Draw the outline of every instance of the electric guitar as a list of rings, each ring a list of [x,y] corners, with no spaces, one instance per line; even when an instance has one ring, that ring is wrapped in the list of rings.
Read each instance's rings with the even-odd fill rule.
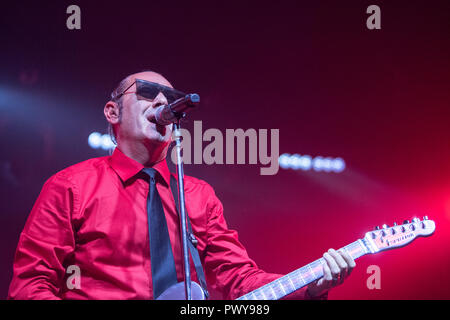
[[[374,254],[383,251],[402,247],[410,243],[417,237],[424,237],[432,235],[435,230],[435,225],[434,221],[430,220],[425,216],[422,221],[418,218],[414,218],[411,223],[407,220],[401,225],[394,224],[391,228],[384,224],[382,228],[376,227],[374,231],[367,232],[364,237],[342,248],[345,251],[355,260],[358,258],[367,254]],[[296,291],[314,281],[323,277],[323,272],[322,265],[326,263],[325,258],[321,258],[286,275],[238,298],[235,300],[278,300]],[[180,282],[170,287],[159,296],[157,300],[185,300],[185,291],[184,282]],[[195,282],[191,282],[191,296],[193,300],[204,300],[205,296],[201,286]]]

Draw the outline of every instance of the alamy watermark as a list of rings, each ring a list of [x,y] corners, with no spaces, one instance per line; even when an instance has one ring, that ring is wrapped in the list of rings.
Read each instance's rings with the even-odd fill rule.
[[[366,23],[366,27],[370,30],[377,30],[381,29],[381,10],[379,6],[375,5],[371,5],[367,7],[366,13],[371,15],[367,18]]]
[[[278,160],[279,156],[279,129],[260,129],[258,130],[250,128],[245,131],[242,129],[225,129],[225,137],[219,129],[211,128],[203,132],[202,121],[194,121],[194,128],[193,137],[187,129],[181,129],[182,142],[181,144],[183,152],[182,158],[185,164],[259,164],[265,166],[260,169],[260,175],[274,175],[278,172],[279,168]],[[176,151],[174,147],[171,154],[172,161],[176,164]],[[203,148],[203,142],[209,143]],[[269,148],[269,133],[270,135],[270,151]]]
[[[369,290],[372,290],[377,289],[377,290],[381,289],[381,270],[379,266],[377,265],[371,265],[367,267],[367,274],[370,274],[366,282],[366,285]]]
[[[80,30],[81,28],[81,10],[79,6],[77,5],[71,5],[67,7],[66,12],[67,14],[71,14],[67,17],[66,22],[66,27],[70,30]]]
[[[66,285],[69,290],[77,289],[81,289],[81,268],[76,265],[71,265],[67,267],[66,273],[71,275],[67,277],[66,284]]]

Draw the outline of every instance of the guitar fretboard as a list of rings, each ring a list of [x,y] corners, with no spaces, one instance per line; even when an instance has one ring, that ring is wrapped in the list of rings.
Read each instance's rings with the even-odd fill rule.
[[[322,265],[326,263],[325,258],[321,258],[311,263],[288,274],[253,291],[236,299],[237,300],[276,300],[280,299],[318,279],[323,276],[323,270]],[[344,250],[354,259],[361,257],[369,252],[362,240],[358,240],[342,248]]]

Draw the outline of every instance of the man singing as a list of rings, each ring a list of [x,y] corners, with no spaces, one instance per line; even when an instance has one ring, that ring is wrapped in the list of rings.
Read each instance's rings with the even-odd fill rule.
[[[179,222],[174,196],[171,190],[171,174],[165,161],[171,140],[172,125],[162,126],[155,122],[155,109],[176,100],[181,95],[161,74],[148,71],[130,75],[119,84],[103,109],[118,145],[111,156],[90,159],[62,170],[46,181],[21,234],[15,257],[13,277],[9,290],[8,299],[156,299],[169,285],[183,281],[183,265]],[[186,207],[208,286],[223,293],[225,299],[235,299],[282,276],[264,272],[248,256],[235,231],[228,229],[223,213],[223,208],[212,187],[202,180],[185,176]],[[324,253],[323,277],[289,295],[290,299],[325,299],[329,289],[342,283],[355,266],[354,260],[346,253],[331,249]],[[69,270],[79,270],[78,286],[73,287],[68,284]],[[199,276],[191,262],[192,281],[198,281]]]

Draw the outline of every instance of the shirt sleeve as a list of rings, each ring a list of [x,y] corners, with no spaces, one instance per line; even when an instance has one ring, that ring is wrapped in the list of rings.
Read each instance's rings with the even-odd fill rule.
[[[74,251],[75,243],[71,220],[72,214],[76,207],[77,200],[73,185],[69,178],[56,174],[45,183],[37,200],[34,205],[19,239],[13,265],[13,275],[8,294],[8,299],[15,299],[24,300],[35,299],[39,300],[60,299],[59,295],[64,284],[65,269],[63,265],[66,258]]]
[[[223,213],[223,206],[214,194],[207,224],[207,236],[208,236],[205,261],[206,276],[209,284],[213,285],[214,289],[221,291],[225,294],[225,299],[233,300],[258,288],[283,276],[279,274],[268,273],[260,269],[252,259],[250,259],[243,245],[239,242],[237,232],[233,230],[228,229]],[[307,287],[304,287],[285,297],[285,299],[311,299],[307,292]],[[327,299],[325,295],[319,299]]]

